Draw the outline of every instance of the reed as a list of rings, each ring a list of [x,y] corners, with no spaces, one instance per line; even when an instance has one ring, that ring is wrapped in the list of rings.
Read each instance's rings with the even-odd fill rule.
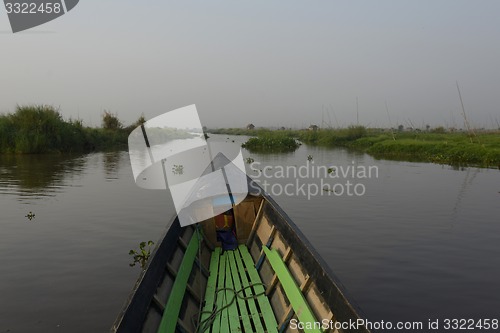
[[[358,125],[354,126],[354,125],[344,129],[326,129],[317,131],[313,131],[305,130],[297,131],[297,135],[300,141],[308,144],[328,146],[343,146],[350,142],[354,141],[361,138],[365,137],[368,133],[367,129],[363,126]]]
[[[108,129],[84,127],[81,120],[64,120],[58,110],[51,106],[41,105],[17,106],[15,112],[0,116],[0,153],[30,154],[60,152],[78,152],[121,147],[126,147],[129,130],[121,128]]]

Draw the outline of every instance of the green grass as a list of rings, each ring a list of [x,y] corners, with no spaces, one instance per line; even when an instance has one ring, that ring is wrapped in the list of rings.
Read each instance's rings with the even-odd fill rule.
[[[423,161],[454,165],[473,165],[485,167],[500,167],[500,132],[481,132],[471,138],[467,133],[427,132],[398,132],[392,133],[379,130],[367,130],[357,138],[348,130],[323,130],[317,132],[316,142],[309,141],[307,136],[301,136],[305,143],[344,147],[368,153],[378,158],[385,158],[401,160]]]
[[[260,152],[270,151],[274,152],[287,147],[287,142],[297,139],[306,144],[330,147],[342,147],[370,154],[377,158],[430,162],[442,164],[489,167],[500,167],[500,131],[489,131],[477,132],[475,136],[471,136],[467,133],[461,132],[448,132],[444,129],[423,132],[413,131],[391,132],[386,130],[366,128],[362,126],[351,126],[344,129],[323,129],[316,131],[303,130],[285,131],[277,130],[273,131],[259,130],[256,138],[252,138],[245,143],[244,147]],[[291,145],[289,150],[284,149],[281,151],[290,151],[296,149]],[[232,133],[238,131],[233,129]]]
[[[296,150],[300,145],[295,138],[292,131],[286,131],[280,130],[278,131],[260,130],[257,135],[257,137],[253,137],[243,144],[242,147],[247,149],[251,152],[292,152]]]
[[[252,137],[242,146],[252,152],[291,152],[297,149],[300,144],[297,140],[310,145],[319,145],[329,147],[343,147],[371,154],[377,158],[383,158],[399,160],[415,160],[454,165],[474,165],[486,167],[500,167],[500,131],[478,132],[476,136],[471,137],[467,133],[459,132],[450,133],[443,129],[421,132],[390,132],[377,129],[369,129],[362,126],[351,126],[344,129],[323,129],[316,131],[303,130],[231,129],[208,130],[211,134],[248,135]],[[18,106],[13,114],[0,115],[0,153],[24,154],[62,152],[66,153],[113,149],[126,149],[128,136],[133,129],[145,120],[142,116],[136,123],[125,128],[115,115],[105,112],[103,116],[103,128],[95,128],[85,127],[80,120],[64,120],[59,112],[51,106],[36,105],[32,106]],[[184,133],[173,133],[181,137]]]
[[[485,134],[477,137],[485,140],[485,144],[481,141],[471,143],[468,136],[464,135],[458,136],[443,135],[434,139],[424,137],[420,138],[393,140],[386,140],[375,142],[364,150],[377,157],[396,157],[418,159],[437,163],[455,165],[475,165],[489,167],[500,166],[500,142],[491,142],[493,140],[490,136]],[[500,139],[497,133],[497,141]],[[487,144],[486,141],[491,141]]]
[[[60,152],[79,152],[117,148],[126,148],[130,128],[125,129],[118,127],[113,129],[84,127],[81,121],[77,120],[65,121],[57,110],[50,106],[36,105],[32,106],[18,106],[13,114],[0,115],[0,153],[32,154]]]
[[[348,144],[348,143],[364,137],[367,135],[367,129],[362,126],[351,126],[345,129],[327,130],[321,130],[315,131],[305,130],[297,131],[297,136],[299,140],[305,143],[310,144],[328,146],[343,146]]]

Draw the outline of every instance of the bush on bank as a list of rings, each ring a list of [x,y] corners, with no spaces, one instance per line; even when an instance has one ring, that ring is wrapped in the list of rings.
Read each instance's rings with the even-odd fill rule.
[[[65,152],[81,152],[122,147],[126,147],[128,135],[132,128],[123,128],[119,126],[112,128],[98,128],[84,127],[81,120],[64,120],[58,110],[51,106],[39,105],[31,106],[17,106],[15,112],[0,116],[0,153],[15,153],[23,154]],[[105,112],[111,124],[116,124],[113,118],[117,117]]]

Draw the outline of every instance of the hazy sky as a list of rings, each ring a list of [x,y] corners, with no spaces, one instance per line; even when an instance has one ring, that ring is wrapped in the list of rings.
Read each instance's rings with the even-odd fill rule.
[[[359,123],[370,126],[389,126],[385,104],[387,100],[392,125],[413,123],[417,127],[425,124],[463,127],[463,120],[455,81],[459,82],[467,113],[472,123],[479,127],[496,127],[496,121],[500,122],[500,0],[326,1],[173,1],[81,0],[76,8],[56,20],[22,33],[12,34],[5,9],[0,9],[0,112],[12,112],[17,104],[48,104],[60,107],[65,118],[81,118],[88,125],[100,125],[103,110],[114,112],[128,125],[143,113],[147,119],[179,107],[196,104],[203,124],[210,127],[239,127],[251,122],[258,126],[284,126],[299,127],[324,122],[344,126],[356,123],[356,98],[359,103]]]

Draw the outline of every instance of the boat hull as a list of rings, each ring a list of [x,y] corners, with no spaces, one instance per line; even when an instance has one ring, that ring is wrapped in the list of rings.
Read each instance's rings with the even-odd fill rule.
[[[314,318],[315,323],[329,324],[326,331],[337,332],[369,332],[365,327],[359,326],[355,328],[335,329],[335,323],[357,322],[361,318],[359,310],[350,302],[341,283],[335,276],[326,263],[295,224],[274,200],[260,189],[257,184],[252,183],[254,191],[241,203],[233,207],[235,223],[234,229],[240,245],[247,248],[260,278],[265,287],[265,294],[271,306],[276,325],[276,332],[299,332],[297,326],[303,318]],[[210,284],[210,276],[214,274],[211,259],[215,249],[221,246],[217,239],[215,219],[210,218],[195,226],[181,227],[178,220],[174,219],[156,247],[149,262],[141,274],[123,309],[110,332],[157,332],[165,315],[165,309],[178,308],[177,322],[173,326],[174,331],[185,332],[195,332],[200,324],[200,307],[207,307],[207,300],[213,288]],[[196,257],[192,264],[183,259],[196,235],[202,235],[198,244]],[[188,282],[180,287],[177,280],[186,266],[190,270]],[[173,306],[169,295],[176,293],[176,288],[182,288],[184,295]],[[241,331],[245,332],[245,323],[241,315]],[[259,324],[252,322],[250,326],[254,331]],[[204,332],[216,332],[210,328]]]

